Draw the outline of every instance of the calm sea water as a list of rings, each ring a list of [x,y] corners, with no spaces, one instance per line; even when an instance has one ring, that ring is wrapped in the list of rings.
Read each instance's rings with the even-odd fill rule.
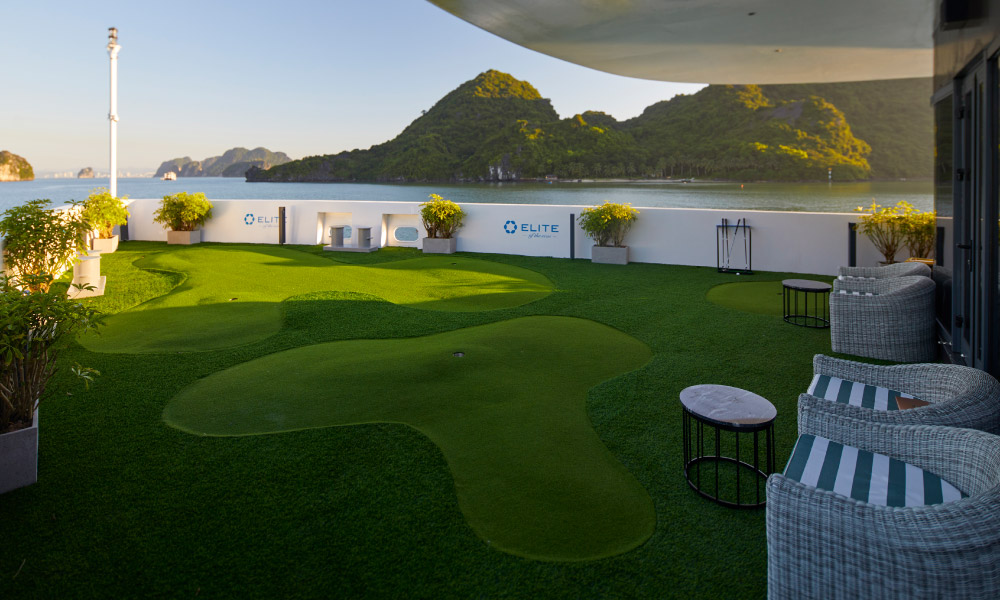
[[[867,206],[874,200],[883,205],[893,205],[904,199],[923,211],[933,209],[932,182],[799,183],[789,183],[569,183],[439,184],[365,184],[249,183],[237,178],[182,178],[174,182],[150,178],[129,178],[118,180],[118,193],[133,198],[156,198],[182,191],[205,193],[209,199],[365,200],[422,202],[433,192],[459,203],[552,204],[595,205],[607,201],[629,203],[636,207],[669,207],[747,209],[784,211],[849,212],[860,205]],[[107,179],[42,179],[29,182],[0,182],[0,211],[34,198],[49,198],[57,205],[71,199],[84,200],[92,188],[109,185]]]

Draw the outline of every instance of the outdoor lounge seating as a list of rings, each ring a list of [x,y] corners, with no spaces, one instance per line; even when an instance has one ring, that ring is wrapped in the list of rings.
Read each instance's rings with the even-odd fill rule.
[[[826,414],[826,418],[806,419],[799,431],[801,437],[784,474],[773,474],[767,482],[766,531],[768,550],[768,597],[774,599],[823,598],[1000,598],[1000,436],[968,429],[912,425],[888,425]],[[795,454],[809,450],[809,456]]]
[[[921,364],[881,366],[817,355],[813,358],[814,378],[807,392],[799,395],[799,428],[809,430],[814,428],[813,420],[823,420],[840,416],[887,424],[942,425],[983,430],[1000,434],[1000,382],[982,370],[951,364]],[[915,398],[930,404],[901,410],[895,398],[896,394]]]
[[[842,278],[866,278],[883,279],[904,276],[923,276],[930,277],[932,272],[930,267],[925,264],[918,262],[902,262],[882,266],[872,267],[840,267],[838,275]]]
[[[831,338],[833,351],[865,357],[903,362],[929,362],[935,359],[937,351],[934,327],[935,284],[929,277],[915,276],[904,276],[884,279],[847,279],[834,281],[834,290],[830,297]]]

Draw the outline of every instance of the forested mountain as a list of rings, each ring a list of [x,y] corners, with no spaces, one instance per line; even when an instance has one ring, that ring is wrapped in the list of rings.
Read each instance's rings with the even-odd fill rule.
[[[33,167],[29,164],[27,160],[20,156],[5,150],[0,152],[0,181],[29,181],[34,179]]]
[[[843,112],[856,136],[866,141],[873,149],[868,157],[872,177],[882,179],[916,177],[931,177],[933,167],[933,112],[930,106],[932,83],[930,77],[898,80],[845,83],[761,86],[763,93],[776,102],[815,95],[823,98]]]
[[[874,176],[867,158],[873,151],[863,138],[856,137],[843,111],[813,91],[814,86],[710,86],[693,95],[676,97],[650,106],[640,116],[621,122],[601,112],[588,112],[560,120],[550,103],[530,84],[491,69],[452,91],[392,140],[368,149],[305,158],[266,170],[250,169],[247,181],[508,181],[556,175],[562,178],[657,177],[688,177],[763,180],[826,180],[830,168],[835,180],[859,180]],[[893,81],[869,90],[862,84],[831,84],[857,116],[875,102],[864,95],[897,95],[894,107],[923,106],[930,116],[925,96],[912,97],[912,85],[894,92]],[[897,139],[886,134],[876,156],[884,157],[884,177],[928,177],[930,165],[916,160],[895,160]],[[855,117],[873,132],[881,133],[876,119],[867,115]],[[931,147],[929,127],[919,143],[907,138],[906,143]]]
[[[168,172],[174,172],[180,177],[212,176],[217,177],[243,177],[248,169],[253,166],[264,169],[289,162],[291,158],[282,152],[272,152],[261,146],[250,151],[240,146],[226,151],[222,156],[209,157],[201,161],[195,161],[188,157],[178,158],[163,162],[157,170],[154,177],[161,177]]]

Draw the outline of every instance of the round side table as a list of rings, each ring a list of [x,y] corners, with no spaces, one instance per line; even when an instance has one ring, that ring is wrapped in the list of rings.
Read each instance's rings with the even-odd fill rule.
[[[796,325],[814,328],[829,328],[830,324],[829,305],[829,296],[832,288],[830,284],[818,281],[799,279],[782,280],[783,314],[784,321]],[[810,297],[812,302],[810,307]]]
[[[734,387],[719,385],[697,385],[681,390],[684,467],[685,477],[691,488],[703,496],[725,506],[737,508],[763,508],[765,501],[762,486],[775,466],[774,427],[777,411],[768,400],[751,392]],[[752,479],[753,491],[745,479],[741,482],[741,474]],[[706,443],[709,437],[714,438],[708,447],[714,451],[706,452]],[[723,432],[732,432],[727,440],[723,440]]]

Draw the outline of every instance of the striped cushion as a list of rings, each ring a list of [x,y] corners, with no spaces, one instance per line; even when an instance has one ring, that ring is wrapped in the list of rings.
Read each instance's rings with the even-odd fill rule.
[[[879,295],[871,292],[848,291],[841,289],[838,293],[843,295],[864,296],[868,296],[870,297]]]
[[[825,375],[816,374],[813,379],[807,391],[811,395],[836,402],[878,410],[899,410],[895,397],[913,398],[912,395],[885,388],[868,385]]]
[[[874,277],[854,276],[848,275],[838,275],[838,279],[842,281],[847,280],[874,280],[878,278]]]
[[[864,451],[813,435],[801,435],[798,440],[784,472],[785,476],[801,483],[875,505],[895,507],[906,507],[947,503],[968,496],[951,484],[937,476],[915,466],[881,454]]]

